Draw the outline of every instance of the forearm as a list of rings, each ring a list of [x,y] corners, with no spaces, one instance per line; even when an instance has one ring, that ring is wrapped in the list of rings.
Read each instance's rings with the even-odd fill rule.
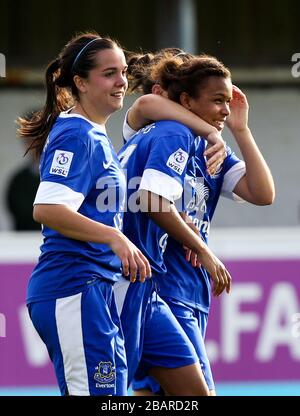
[[[140,191],[140,204],[142,210],[159,226],[178,242],[196,252],[201,251],[205,246],[205,244],[200,237],[196,235],[194,231],[186,224],[182,217],[183,213],[179,214],[173,203],[153,193],[145,191]]]
[[[241,152],[246,165],[246,174],[245,178],[249,195],[241,195],[248,201],[256,204],[263,205],[272,203],[275,195],[275,190],[274,183],[271,172],[260,151],[255,141],[249,128],[248,127],[240,131],[235,132],[234,136]]]
[[[64,205],[37,204],[34,208],[34,220],[41,223],[65,236],[76,240],[94,242],[94,243],[109,244],[111,241],[114,234],[118,233],[117,229],[105,225],[92,220],[86,217],[81,214],[70,209]]]
[[[147,94],[137,99],[133,105],[128,115],[128,121],[130,126],[136,131],[151,121],[165,120],[165,119],[178,121],[188,126],[198,135],[206,137],[212,132],[216,132],[218,130],[179,104],[159,95],[153,94]]]

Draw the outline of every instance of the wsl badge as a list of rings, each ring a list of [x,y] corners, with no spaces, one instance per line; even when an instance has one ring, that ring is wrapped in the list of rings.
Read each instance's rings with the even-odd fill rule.
[[[112,382],[115,378],[115,369],[112,364],[111,362],[100,362],[97,369],[99,371],[94,374],[94,379],[100,383],[107,383]]]

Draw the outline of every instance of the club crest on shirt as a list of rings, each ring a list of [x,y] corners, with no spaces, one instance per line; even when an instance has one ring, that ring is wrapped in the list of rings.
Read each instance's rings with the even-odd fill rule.
[[[94,375],[94,379],[100,383],[107,383],[113,381],[115,378],[115,369],[112,364],[111,362],[104,362],[100,361],[98,365],[97,370],[98,370]]]
[[[50,169],[50,173],[53,174],[62,176],[67,177],[68,175],[72,160],[74,153],[68,151],[60,150],[56,150],[54,154],[54,155]]]
[[[169,167],[180,175],[182,174],[187,163],[188,159],[188,153],[183,150],[180,147],[178,150],[170,155],[166,164]]]
[[[207,209],[206,201],[208,200],[209,196],[209,188],[205,185],[204,184],[204,178],[200,177],[193,180],[193,182],[191,185],[193,189],[193,196],[187,205],[187,210],[190,211],[196,211],[200,210],[201,212],[206,213]]]

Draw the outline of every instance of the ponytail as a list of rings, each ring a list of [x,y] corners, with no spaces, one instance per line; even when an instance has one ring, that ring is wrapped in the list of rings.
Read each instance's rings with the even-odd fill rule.
[[[129,53],[127,57],[127,63],[128,67],[127,71],[128,77],[128,85],[129,83],[128,91],[132,93],[135,92],[140,92],[144,94],[151,93],[152,87],[154,83],[149,77],[150,71],[151,66],[155,58],[153,54],[150,53],[142,54]]]
[[[35,157],[39,159],[50,131],[56,119],[60,112],[65,110],[72,105],[72,98],[69,92],[65,88],[61,88],[56,84],[56,80],[59,74],[60,68],[60,59],[58,58],[49,63],[46,69],[45,77],[46,89],[46,102],[42,110],[36,112],[28,119],[19,117],[17,121],[19,128],[17,132],[23,138],[29,139],[29,144],[26,150],[25,155],[30,151],[34,151]]]

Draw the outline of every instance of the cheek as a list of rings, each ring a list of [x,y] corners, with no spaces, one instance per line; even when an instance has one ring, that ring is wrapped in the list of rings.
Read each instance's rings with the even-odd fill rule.
[[[206,119],[208,117],[209,117],[210,112],[209,105],[197,104],[192,109],[192,111],[196,114],[201,118]]]
[[[98,78],[100,79],[96,79],[92,85],[92,88],[94,88],[94,92],[97,93],[103,93],[108,90],[111,89],[111,84],[112,84],[109,79],[103,78]]]

